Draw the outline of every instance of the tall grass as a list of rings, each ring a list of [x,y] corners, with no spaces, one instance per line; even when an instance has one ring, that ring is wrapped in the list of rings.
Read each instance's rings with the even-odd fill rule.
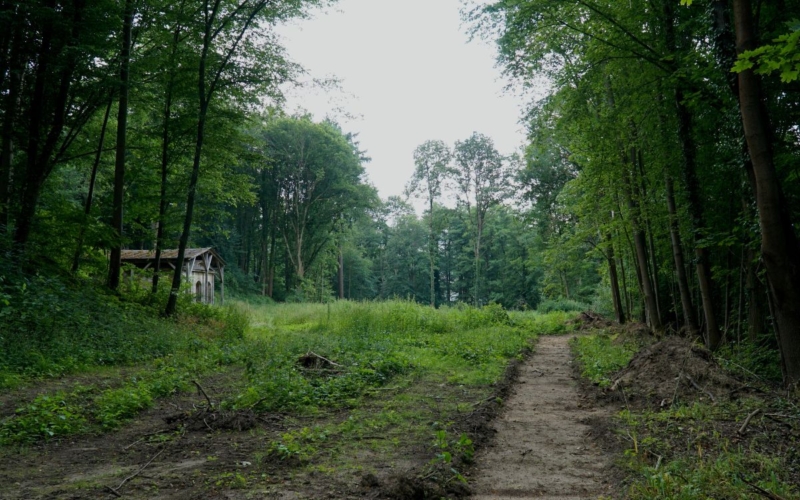
[[[313,410],[321,406],[344,406],[354,404],[356,399],[372,388],[386,384],[397,375],[416,377],[429,376],[451,383],[477,386],[491,384],[500,377],[509,360],[522,352],[533,338],[548,328],[563,329],[563,317],[532,314],[513,318],[498,305],[476,308],[468,306],[434,309],[411,302],[389,301],[385,302],[339,302],[327,305],[295,304],[248,308],[253,320],[246,362],[251,383],[247,391],[239,396],[236,406],[259,405],[262,409],[281,410]],[[297,358],[311,351],[338,364],[329,373],[313,374],[298,367]]]

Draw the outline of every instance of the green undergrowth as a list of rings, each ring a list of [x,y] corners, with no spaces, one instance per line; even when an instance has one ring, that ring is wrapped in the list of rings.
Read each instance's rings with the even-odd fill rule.
[[[800,446],[796,434],[787,431],[786,426],[800,418],[800,409],[791,401],[777,397],[767,399],[750,397],[736,400],[711,402],[686,400],[679,403],[656,408],[626,408],[617,415],[612,424],[625,452],[618,462],[628,473],[625,497],[635,500],[658,499],[682,500],[711,499],[800,498],[800,492],[795,484],[800,467]],[[636,351],[634,344],[621,342],[613,335],[599,333],[578,338],[572,345],[585,377],[601,387],[608,386],[615,373],[627,364]],[[720,366],[738,366],[737,374],[756,378],[754,360],[764,353],[757,350],[729,347],[718,354]],[[754,415],[749,428],[742,435],[738,432],[748,415]],[[781,416],[778,423],[768,416]]]
[[[564,330],[566,313],[512,317],[497,304],[475,309],[469,306],[435,309],[410,302],[392,301],[359,303],[343,302],[327,305],[277,305],[251,309],[254,327],[250,336],[246,366],[250,386],[231,403],[237,408],[254,407],[264,411],[290,411],[313,412],[320,408],[357,406],[359,398],[372,389],[384,386],[397,377],[435,377],[448,383],[472,386],[486,386],[499,378],[510,359],[519,355],[536,335],[552,330]],[[305,369],[298,365],[298,358],[310,352],[334,363],[321,369]]]
[[[248,317],[235,308],[216,308],[194,303],[192,294],[179,294],[179,318],[172,320],[162,319],[160,315],[167,298],[166,285],[157,295],[151,295],[145,282],[124,283],[119,294],[112,293],[100,284],[87,279],[60,275],[48,266],[38,274],[27,274],[12,266],[0,271],[0,391],[18,387],[28,381],[90,371],[99,367],[132,366],[190,350],[193,342],[200,338],[213,338],[232,341],[242,337],[248,325]]]
[[[575,352],[582,369],[582,375],[601,387],[608,387],[611,383],[611,375],[627,365],[637,350],[637,346],[633,343],[622,339],[617,335],[600,334],[576,337],[574,341]]]
[[[800,493],[793,483],[799,458],[796,438],[788,439],[768,428],[743,439],[736,431],[753,409],[764,405],[762,401],[744,400],[724,404],[688,403],[656,411],[622,411],[618,417],[619,431],[627,443],[623,464],[633,475],[628,497],[635,500],[655,499],[687,500],[701,498],[749,499],[757,498],[767,492],[787,500],[800,498]]]
[[[0,444],[17,445],[82,433],[108,432],[122,426],[162,398],[192,388],[192,381],[213,372],[240,366],[245,377],[223,397],[222,409],[290,412],[307,415],[331,409],[356,409],[372,398],[428,382],[485,391],[500,378],[510,359],[520,356],[538,334],[567,332],[568,313],[508,313],[499,306],[442,308],[437,310],[409,302],[396,301],[381,303],[339,303],[328,305],[297,304],[256,306],[238,303],[227,308],[187,307],[180,326],[194,335],[183,335],[170,353],[152,359],[113,383],[75,384],[71,389],[42,394],[31,401],[19,403],[12,414],[0,421]],[[320,366],[303,366],[299,358],[320,359]],[[294,444],[284,443],[289,451]]]
[[[190,389],[194,379],[225,368],[241,359],[242,345],[223,343],[217,340],[195,339],[190,348],[155,360],[139,369],[136,374],[120,380],[114,387],[106,388],[99,385],[75,385],[68,391],[60,390],[54,393],[38,395],[32,402],[17,405],[13,414],[0,421],[0,445],[25,444],[67,435],[114,430],[134,418],[142,411],[152,407],[156,400]]]

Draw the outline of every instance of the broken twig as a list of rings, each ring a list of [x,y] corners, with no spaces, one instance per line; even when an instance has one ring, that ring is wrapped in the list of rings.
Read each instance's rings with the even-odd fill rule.
[[[684,373],[684,377],[699,391],[704,393],[705,394],[710,398],[712,402],[716,402],[716,398],[713,395],[713,394],[708,391],[700,386],[697,382],[688,375]]]
[[[765,497],[771,500],[785,500],[784,498],[772,492],[768,491],[749,481],[745,479],[743,475],[739,474],[739,478],[746,484],[755,490],[760,494]]]
[[[746,429],[753,417],[754,417],[761,412],[761,409],[757,409],[748,414],[748,415],[740,428],[737,432],[739,435],[743,435]]]
[[[209,408],[213,408],[213,403],[204,389],[196,380],[191,381],[198,389],[202,394],[208,402]]]
[[[162,448],[158,453],[153,456],[150,460],[133,474],[125,478],[116,488],[112,488],[108,486],[104,488],[119,499],[122,495],[118,491],[129,481],[140,475],[154,460],[164,452],[166,448]]]

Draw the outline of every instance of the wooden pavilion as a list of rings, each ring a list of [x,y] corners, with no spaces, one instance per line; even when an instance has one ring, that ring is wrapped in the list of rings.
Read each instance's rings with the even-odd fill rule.
[[[191,285],[190,292],[196,295],[198,301],[208,304],[215,304],[215,283],[218,278],[220,282],[220,293],[221,304],[224,304],[225,293],[224,286],[224,274],[225,262],[212,247],[198,248],[186,249],[184,259],[181,264],[184,280]],[[130,264],[142,270],[155,269],[155,251],[149,250],[122,250],[121,260],[123,264]],[[173,272],[178,265],[177,259],[178,253],[177,249],[162,250],[160,265],[160,271]]]

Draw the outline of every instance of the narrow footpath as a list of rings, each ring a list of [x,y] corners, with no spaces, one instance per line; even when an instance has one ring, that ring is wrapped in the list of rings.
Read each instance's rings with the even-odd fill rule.
[[[542,336],[539,340],[534,354],[521,369],[518,383],[506,403],[504,412],[493,424],[496,433],[493,443],[476,455],[476,474],[473,484],[474,498],[480,500],[517,500],[521,499],[558,500],[595,499],[608,492],[608,485],[604,483],[603,471],[608,465],[608,458],[593,443],[589,435],[590,427],[584,423],[588,417],[605,415],[604,411],[588,407],[581,403],[572,368],[572,359],[568,343],[571,336]]]

